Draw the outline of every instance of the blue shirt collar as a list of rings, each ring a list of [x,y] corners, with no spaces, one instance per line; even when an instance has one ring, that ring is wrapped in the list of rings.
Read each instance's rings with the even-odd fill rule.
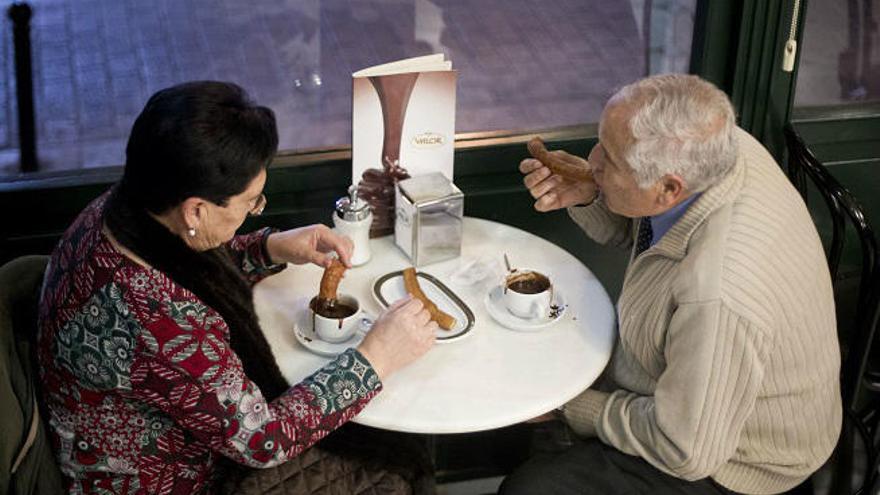
[[[658,215],[650,217],[652,232],[651,246],[655,245],[672,226],[682,217],[689,207],[702,193],[697,193],[692,195],[681,203]]]

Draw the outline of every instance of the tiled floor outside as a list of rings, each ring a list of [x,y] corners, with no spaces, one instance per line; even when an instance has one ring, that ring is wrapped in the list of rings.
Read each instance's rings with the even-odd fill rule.
[[[652,19],[645,22],[645,0],[282,0],[270,2],[242,2],[233,0],[33,0],[32,36],[38,144],[41,171],[122,164],[125,139],[134,118],[150,94],[163,87],[190,79],[218,79],[239,82],[260,102],[273,108],[278,118],[282,149],[297,150],[350,143],[350,73],[363,67],[407,57],[444,51],[459,71],[456,131],[542,128],[596,121],[604,100],[617,87],[646,73],[645,25],[650,25],[653,57],[657,56],[657,42],[673,48],[652,63],[652,71],[680,70],[687,58],[695,0],[653,0]],[[880,45],[875,18],[880,0],[813,0],[808,7],[796,104],[811,105],[880,98]],[[0,176],[15,174],[18,169],[17,117],[10,22],[5,11],[12,0],[6,0],[0,30]]]
[[[645,66],[641,31],[643,0],[612,2],[601,0],[289,0],[266,2],[231,0],[31,0],[34,11],[32,31],[38,146],[42,170],[50,170],[122,164],[125,139],[134,118],[152,92],[175,83],[195,79],[229,80],[242,84],[258,101],[276,110],[283,149],[302,149],[350,143],[351,72],[361,68],[402,58],[437,52],[446,53],[459,73],[456,131],[540,128],[596,121],[603,102],[615,88],[644,74]],[[0,40],[3,76],[0,82],[0,174],[17,171],[17,131],[10,23],[4,11]],[[686,23],[691,21],[694,0],[665,0],[676,5]]]

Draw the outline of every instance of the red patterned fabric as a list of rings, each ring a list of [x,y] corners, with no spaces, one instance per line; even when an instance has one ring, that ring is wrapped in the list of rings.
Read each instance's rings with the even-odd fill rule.
[[[192,494],[210,491],[214,479],[213,466],[219,454],[251,467],[271,467],[289,460],[356,415],[381,388],[380,380],[366,359],[352,348],[269,404],[258,389],[244,374],[241,362],[229,345],[229,329],[219,314],[161,272],[143,266],[122,255],[102,233],[101,209],[104,201],[102,197],[87,208],[65,234],[50,260],[42,293],[38,354],[54,447],[71,493],[129,493]],[[235,238],[230,244],[247,278],[253,283],[284,268],[270,263],[263,249],[266,230]]]

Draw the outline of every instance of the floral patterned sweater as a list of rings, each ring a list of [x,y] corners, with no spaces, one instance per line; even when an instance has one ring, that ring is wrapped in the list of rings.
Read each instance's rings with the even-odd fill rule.
[[[38,356],[54,448],[71,493],[127,493],[194,494],[209,491],[216,476],[214,464],[220,454],[251,467],[272,467],[293,457],[357,414],[381,388],[381,382],[366,358],[351,348],[271,403],[266,402],[257,386],[245,376],[241,362],[230,346],[229,329],[218,313],[159,271],[139,265],[116,249],[102,231],[103,196],[91,204],[67,231],[52,256],[42,290],[38,342]],[[268,229],[232,239],[229,243],[245,275],[253,283],[285,267],[269,262],[264,242]]]

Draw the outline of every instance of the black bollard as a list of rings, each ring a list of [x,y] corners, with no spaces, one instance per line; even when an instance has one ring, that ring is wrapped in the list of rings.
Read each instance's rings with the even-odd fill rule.
[[[8,9],[9,16],[13,23],[14,52],[19,131],[20,157],[21,172],[32,172],[37,170],[36,138],[34,110],[32,68],[30,30],[30,20],[32,16],[32,9],[26,2],[14,2]]]

